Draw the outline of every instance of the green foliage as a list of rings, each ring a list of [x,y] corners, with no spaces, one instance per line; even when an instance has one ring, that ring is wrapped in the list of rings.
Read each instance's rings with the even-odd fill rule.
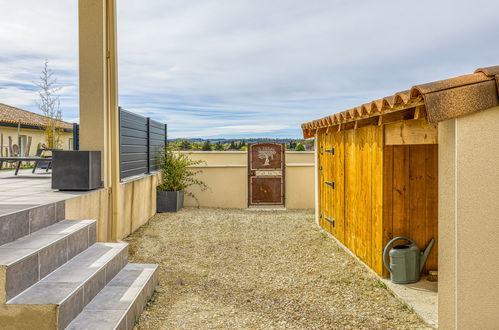
[[[243,146],[238,150],[242,151],[246,151],[247,150],[247,146]]]
[[[192,150],[196,150],[198,151],[202,149],[202,146],[203,144],[199,142],[193,142],[192,146]]]
[[[227,149],[232,150],[238,149],[236,147],[236,144],[234,140],[233,139],[230,143],[229,148]]]
[[[192,186],[199,186],[203,192],[208,188],[205,182],[196,178],[196,174],[203,172],[199,170],[193,170],[190,166],[205,164],[205,162],[200,160],[196,161],[191,159],[188,155],[177,151],[170,147],[166,147],[160,155],[159,164],[159,171],[161,172],[162,182],[157,187],[157,191],[183,191],[186,195],[196,198],[192,192],[187,192],[186,189]]]
[[[294,150],[297,151],[306,151],[306,150],[303,144],[299,143],[298,143],[295,148]]]
[[[218,151],[222,151],[224,150],[224,146],[223,145],[219,140],[215,145],[214,149]]]
[[[202,148],[203,151],[212,151],[212,145],[210,141],[211,140],[206,140],[203,145]]]
[[[178,145],[179,145],[180,150],[188,150],[192,149],[192,146],[189,140],[185,139],[181,139],[183,140],[180,140]]]

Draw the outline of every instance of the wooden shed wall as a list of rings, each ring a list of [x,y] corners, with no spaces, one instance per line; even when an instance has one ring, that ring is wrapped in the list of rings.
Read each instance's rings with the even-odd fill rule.
[[[424,248],[431,237],[437,239],[437,144],[384,146],[384,126],[369,126],[357,129],[318,134],[319,157],[320,225],[331,233],[379,275],[388,275],[382,264],[382,251],[387,242],[395,236],[406,235],[414,239],[420,248]],[[437,246],[435,246],[424,270],[437,268]],[[326,218],[335,220],[333,226]],[[334,183],[334,188],[326,182]]]
[[[391,239],[398,236],[407,236],[414,240],[420,249],[424,249],[431,239],[435,238],[435,244],[425,265],[424,272],[438,269],[438,145],[434,144],[426,145],[402,145],[386,146],[384,150],[384,190],[383,195],[384,205],[383,246]],[[385,275],[389,274],[385,270]]]
[[[383,165],[383,127],[373,126],[319,135],[320,200],[321,226],[334,235],[363,261],[379,274],[383,273],[381,256],[383,247],[382,206],[383,187],[382,183]],[[326,217],[334,220],[334,227],[327,221]],[[334,189],[325,182],[334,182]],[[334,155],[326,150],[334,149]]]

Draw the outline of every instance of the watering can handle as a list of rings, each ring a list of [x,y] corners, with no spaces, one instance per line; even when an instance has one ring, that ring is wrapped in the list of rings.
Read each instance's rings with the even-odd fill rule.
[[[393,238],[385,247],[383,253],[383,262],[384,266],[390,271],[390,274],[392,271],[389,266],[389,263],[387,262],[387,258],[390,246],[394,243],[399,240],[405,240],[415,244],[415,242],[411,239],[407,237],[403,236],[398,236],[400,237]]]

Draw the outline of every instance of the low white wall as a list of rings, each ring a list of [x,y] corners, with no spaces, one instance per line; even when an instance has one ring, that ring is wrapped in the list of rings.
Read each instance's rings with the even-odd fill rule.
[[[197,187],[191,190],[196,196],[199,202],[192,198],[186,196],[185,205],[189,206],[239,208],[247,208],[248,204],[248,155],[246,151],[215,151],[207,152],[198,151],[194,152],[182,152],[190,155],[192,159],[206,161],[205,165],[195,166],[203,172],[197,176],[208,184],[209,189],[203,192]],[[287,151],[285,157],[286,162],[285,185],[286,209],[314,209],[314,152],[301,152]]]

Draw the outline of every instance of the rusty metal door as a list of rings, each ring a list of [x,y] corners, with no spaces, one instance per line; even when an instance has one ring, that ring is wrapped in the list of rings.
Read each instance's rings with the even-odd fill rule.
[[[248,185],[248,205],[280,205],[284,206],[285,202],[285,148],[284,144],[263,142],[265,143],[248,144],[248,176],[249,180]]]

